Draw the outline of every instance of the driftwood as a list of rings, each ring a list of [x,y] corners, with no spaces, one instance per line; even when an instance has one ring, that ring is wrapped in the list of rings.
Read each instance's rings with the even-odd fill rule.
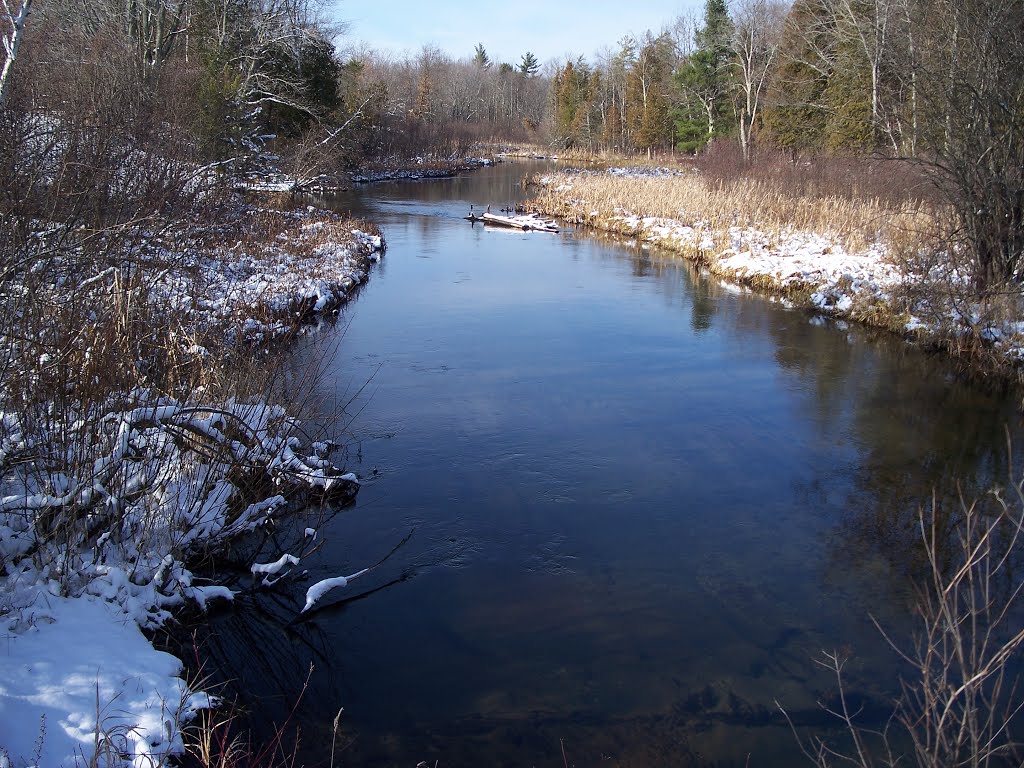
[[[478,222],[491,225],[528,231],[538,231],[556,233],[560,230],[553,221],[541,217],[536,214],[523,214],[507,216],[489,213],[489,205],[487,211],[481,214],[476,214],[472,209],[466,219],[474,223]]]

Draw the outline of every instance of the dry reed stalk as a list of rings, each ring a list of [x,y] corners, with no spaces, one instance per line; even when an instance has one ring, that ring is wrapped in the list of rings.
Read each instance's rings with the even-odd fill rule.
[[[901,233],[932,232],[935,212],[920,200],[909,200],[897,205],[884,203],[877,199],[852,199],[835,196],[807,197],[791,195],[767,183],[748,179],[725,183],[709,181],[696,173],[661,178],[576,174],[563,173],[552,175],[532,203],[538,210],[577,222],[600,226],[601,221],[627,213],[642,218],[654,217],[672,220],[687,226],[697,226],[724,239],[730,227],[746,227],[780,235],[793,231],[812,232],[830,236],[849,251],[857,251]]]

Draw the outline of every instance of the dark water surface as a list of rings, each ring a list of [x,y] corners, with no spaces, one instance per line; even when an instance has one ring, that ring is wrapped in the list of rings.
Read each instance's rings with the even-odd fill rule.
[[[322,524],[323,549],[304,561],[312,580],[350,573],[376,561],[412,531],[412,537],[385,564],[324,603],[367,593],[286,628],[309,582],[298,583],[220,621],[221,653],[246,691],[281,720],[312,662],[317,667],[293,721],[301,725],[304,764],[330,764],[334,715],[343,706],[335,765],[456,766],[737,765],[797,765],[794,741],[773,702],[783,703],[801,729],[828,724],[817,704],[835,694],[830,677],[813,662],[823,649],[852,648],[849,685],[868,718],[882,719],[900,670],[870,622],[869,612],[897,633],[907,629],[907,584],[914,558],[914,512],[938,483],[941,498],[960,476],[970,487],[1006,472],[1005,429],[1020,431],[1015,402],[960,382],[950,366],[895,339],[825,321],[716,283],[674,258],[588,236],[490,231],[462,220],[470,204],[499,206],[522,196],[518,179],[530,164],[508,164],[456,180],[372,185],[333,203],[377,221],[387,234],[388,254],[337,325],[338,350],[317,391],[328,401],[349,402],[350,418],[332,427],[338,437],[355,438],[348,467],[367,480],[355,504]]]

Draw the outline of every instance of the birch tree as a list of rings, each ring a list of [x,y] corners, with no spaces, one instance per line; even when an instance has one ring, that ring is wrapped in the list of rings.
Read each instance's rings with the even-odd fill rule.
[[[2,26],[2,40],[4,55],[3,67],[0,71],[0,109],[4,106],[9,89],[12,75],[12,69],[22,43],[27,21],[31,8],[32,0],[2,0],[3,13],[0,17],[0,26]]]
[[[781,44],[785,10],[784,6],[775,0],[743,0],[736,7],[734,13],[734,32],[732,46],[735,66],[737,74],[739,100],[738,119],[739,134],[744,160],[749,160],[753,132],[770,72],[775,63]]]

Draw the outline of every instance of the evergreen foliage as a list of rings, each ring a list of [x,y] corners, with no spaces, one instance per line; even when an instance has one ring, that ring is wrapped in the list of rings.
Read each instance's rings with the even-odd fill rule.
[[[540,64],[533,52],[528,51],[522,56],[518,69],[519,73],[526,77],[533,77],[539,72]]]
[[[476,66],[483,70],[489,69],[492,63],[490,57],[482,43],[478,43],[474,50],[474,62]]]
[[[676,83],[683,97],[676,111],[677,146],[684,151],[696,151],[713,139],[730,134],[731,125],[728,119],[731,108],[731,93],[734,83],[734,74],[731,69],[732,57],[731,40],[734,27],[724,0],[706,0],[703,24],[695,33],[696,50],[675,75]]]
[[[641,150],[649,150],[662,147],[671,147],[673,143],[674,128],[672,123],[670,103],[671,71],[673,51],[672,43],[668,35],[664,34],[655,38],[648,36],[640,50],[627,75],[626,90],[627,107],[626,122],[631,133],[635,147]]]
[[[595,129],[597,121],[593,114],[595,97],[600,87],[600,76],[588,66],[581,56],[576,62],[570,61],[555,75],[553,87],[554,107],[555,143],[566,149],[581,147],[592,148],[596,133]]]
[[[769,102],[763,114],[764,135],[770,145],[796,153],[806,153],[824,148],[829,111],[825,96],[829,85],[828,64],[821,52],[829,47],[825,36],[813,30],[820,30],[821,0],[796,0],[786,20],[781,47],[783,55],[775,67],[769,89]]]

